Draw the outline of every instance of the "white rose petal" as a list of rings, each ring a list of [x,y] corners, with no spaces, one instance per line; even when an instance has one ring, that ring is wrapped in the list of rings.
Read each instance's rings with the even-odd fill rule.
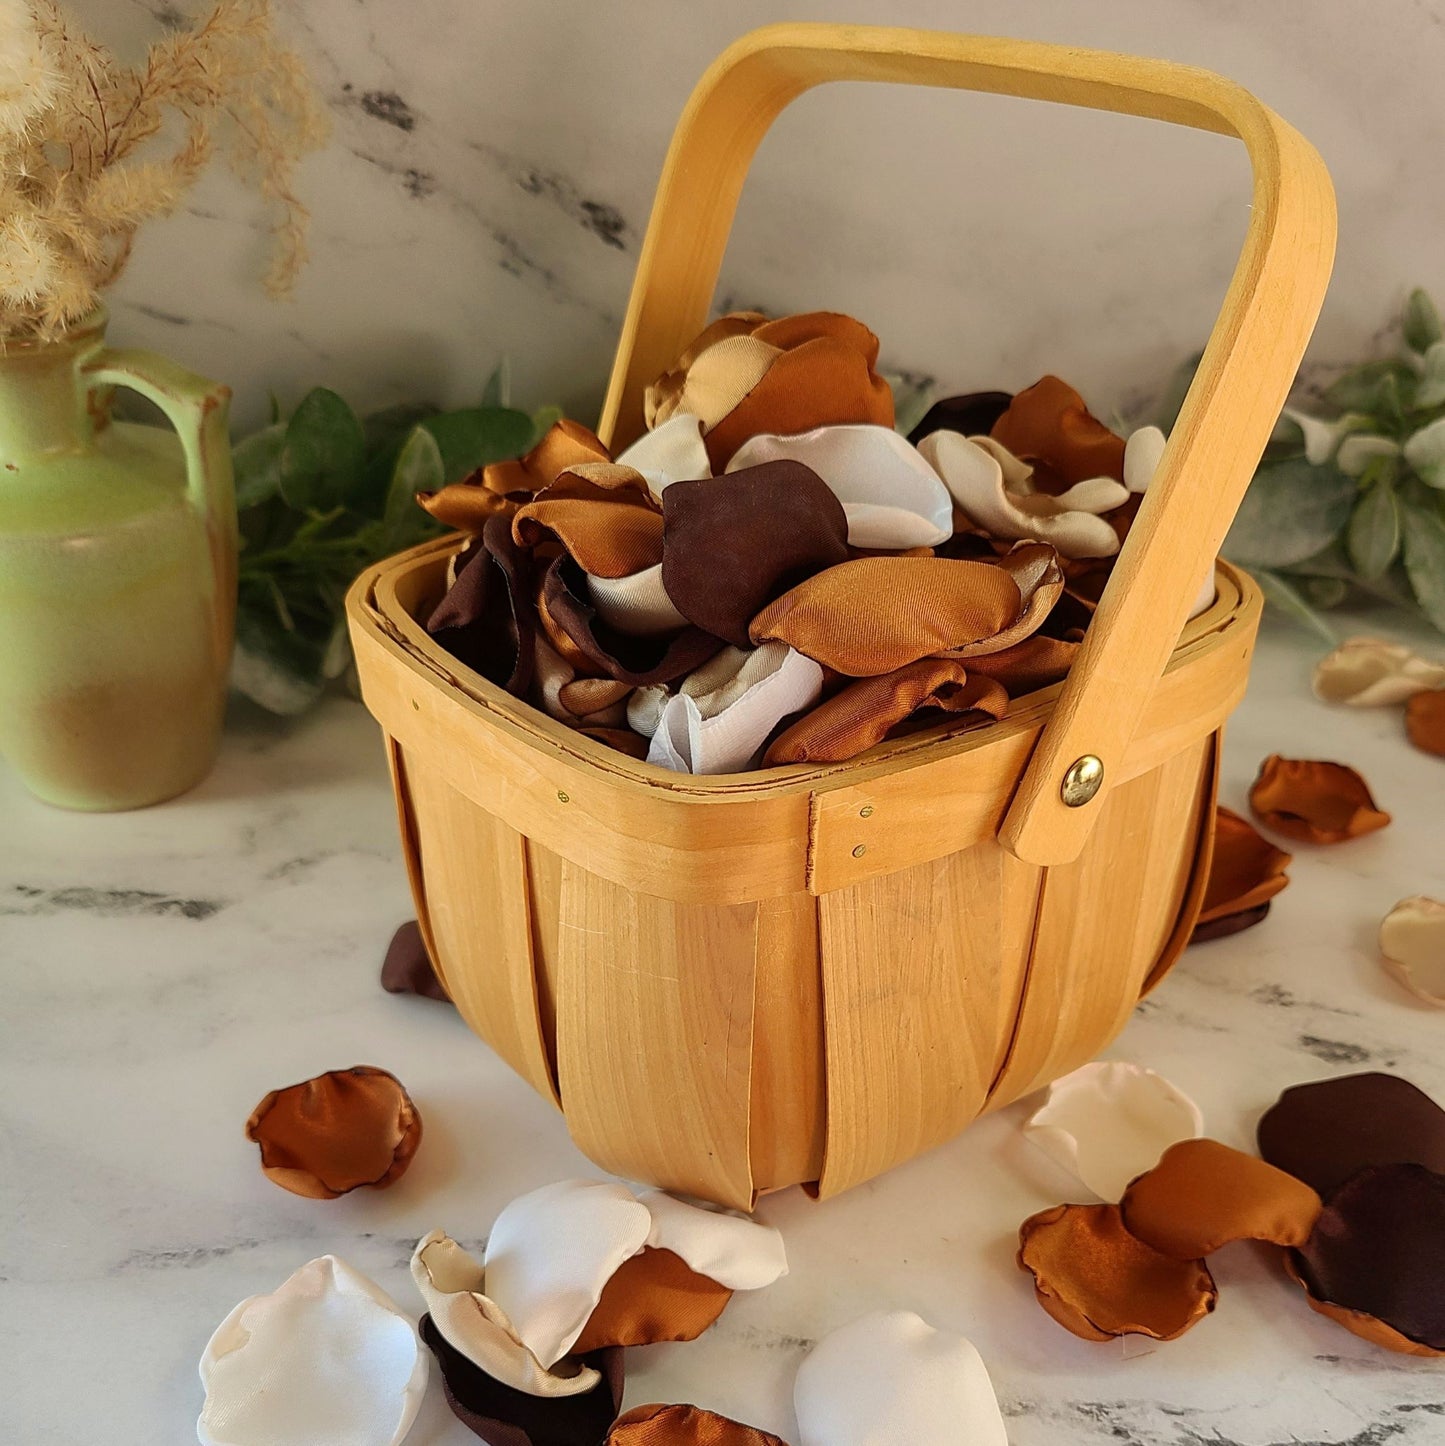
[[[776,1229],[736,1214],[686,1203],[659,1190],[650,1190],[638,1197],[652,1215],[652,1228],[646,1244],[654,1248],[671,1250],[693,1270],[732,1290],[755,1290],[771,1284],[788,1272],[783,1238]]]
[[[1313,692],[1323,701],[1358,707],[1392,706],[1403,703],[1418,692],[1445,687],[1445,665],[1430,662],[1403,645],[1376,638],[1358,637],[1347,640],[1318,663],[1313,674]]]
[[[666,487],[675,481],[704,479],[713,476],[702,434],[702,419],[690,413],[679,412],[655,429],[646,433],[619,454],[615,463],[633,467],[645,477],[655,498],[659,499]]]

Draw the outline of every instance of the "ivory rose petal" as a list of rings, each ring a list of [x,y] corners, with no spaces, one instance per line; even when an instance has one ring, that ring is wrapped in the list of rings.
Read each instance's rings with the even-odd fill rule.
[[[308,1261],[271,1294],[254,1296],[238,1304],[215,1330],[200,1360],[200,1374],[207,1396],[196,1429],[202,1446],[314,1446],[318,1441],[345,1442],[350,1446],[396,1446],[408,1435],[428,1380],[428,1362],[412,1322],[377,1285],[335,1256]]]
[[[1432,663],[1406,646],[1371,637],[1357,637],[1345,641],[1316,665],[1313,676],[1313,692],[1323,701],[1358,707],[1396,706],[1427,689],[1445,687],[1445,664]]]
[[[799,1428],[799,1446],[877,1446],[881,1443],[905,1443],[915,1446],[1007,1446],[1007,1434],[988,1371],[976,1348],[964,1337],[932,1327],[915,1313],[901,1310],[868,1314],[822,1338],[799,1367],[793,1399]]]
[[[1417,997],[1430,1004],[1445,1008],[1445,903],[1429,897],[1417,896],[1401,900],[1386,916],[1380,927],[1379,944],[1386,969]]]
[[[663,584],[663,565],[659,563],[639,572],[619,578],[607,578],[588,575],[587,584],[590,600],[602,622],[619,632],[635,636],[650,636],[683,629],[689,621],[676,609]]]
[[[734,1290],[753,1290],[767,1287],[789,1272],[783,1238],[774,1227],[719,1208],[688,1203],[659,1190],[646,1190],[639,1197],[653,1218],[647,1245],[676,1253],[694,1270]]]
[[[1129,492],[1139,494],[1146,492],[1162,458],[1167,440],[1162,430],[1155,426],[1146,426],[1133,431],[1125,441],[1123,480]]]
[[[1204,1120],[1197,1104],[1164,1077],[1140,1065],[1121,1061],[1101,1061],[1087,1064],[1050,1085],[1045,1103],[1023,1124],[1026,1137],[1104,1200],[1117,1200],[1132,1179],[1153,1167],[1167,1148],[1181,1140],[1201,1136]]]
[[[705,479],[713,476],[702,434],[702,418],[690,413],[679,412],[653,430],[645,433],[617,456],[616,463],[634,468],[645,477],[654,498],[660,501],[662,492],[675,481]]]

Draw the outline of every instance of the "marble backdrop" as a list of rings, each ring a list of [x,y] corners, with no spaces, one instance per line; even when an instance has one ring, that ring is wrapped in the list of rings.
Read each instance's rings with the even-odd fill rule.
[[[113,300],[115,336],[163,350],[236,386],[239,422],[260,418],[268,387],[290,402],[312,383],[331,384],[361,406],[422,395],[457,404],[474,397],[500,356],[512,358],[519,402],[558,400],[586,419],[596,412],[666,142],[692,84],[713,56],[746,28],[781,19],[872,21],[1021,36],[1145,53],[1214,68],[1251,87],[1314,140],[1331,166],[1342,201],[1340,259],[1313,355],[1323,365],[1367,350],[1412,282],[1445,289],[1445,194],[1437,159],[1445,150],[1445,0],[735,0],[724,6],[669,0],[277,0],[282,25],[306,59],[336,118],[330,149],[305,163],[300,189],[314,212],[311,265],[291,303],[269,303],[258,290],[264,222],[254,202],[224,172],[210,175],[181,215],[150,228]],[[1025,385],[1046,368],[1065,373],[1104,411],[1129,400],[1205,337],[1236,255],[1249,208],[1247,172],[1237,143],[1146,122],[975,96],[850,85],[802,98],[763,143],[725,266],[719,301],[780,310],[827,307],[857,311],[882,335],[886,361],[956,386]],[[128,50],[178,18],[173,0],[67,0],[103,37]]]

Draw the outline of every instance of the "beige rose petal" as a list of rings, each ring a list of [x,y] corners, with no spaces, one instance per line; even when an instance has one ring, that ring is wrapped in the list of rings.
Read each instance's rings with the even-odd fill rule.
[[[1401,900],[1387,915],[1380,926],[1379,943],[1385,969],[1417,997],[1434,1006],[1445,1008],[1445,903],[1429,897],[1417,896]]]
[[[1358,637],[1347,640],[1318,663],[1313,674],[1313,692],[1323,701],[1358,707],[1376,707],[1402,704],[1418,692],[1445,686],[1445,665],[1433,663],[1403,645],[1372,637]]]

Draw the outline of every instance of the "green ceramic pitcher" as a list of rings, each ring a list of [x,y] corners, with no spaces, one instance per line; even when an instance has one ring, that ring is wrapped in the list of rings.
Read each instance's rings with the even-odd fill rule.
[[[215,760],[223,716],[234,625],[236,582],[236,522],[226,421],[230,389],[201,379],[154,353],[105,348],[105,315],[98,314],[54,342],[0,339],[0,752],[38,797],[64,807],[100,811],[140,807],[174,796],[203,779]],[[159,407],[176,430],[112,421],[108,404],[116,386],[133,389]]]

